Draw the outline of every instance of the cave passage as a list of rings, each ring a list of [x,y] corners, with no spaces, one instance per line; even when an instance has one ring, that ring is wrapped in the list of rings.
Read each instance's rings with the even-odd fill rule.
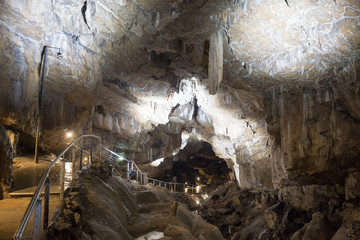
[[[201,185],[201,192],[210,192],[214,190],[219,186],[230,180],[230,174],[231,170],[224,159],[217,157],[209,143],[200,141],[201,142],[191,142],[176,155],[175,162],[172,157],[165,159],[165,163],[159,166],[161,168],[164,164],[172,166],[164,171],[159,172],[156,177],[164,181],[173,182],[184,183],[188,185],[194,185],[198,186]],[[167,163],[171,160],[171,164]]]

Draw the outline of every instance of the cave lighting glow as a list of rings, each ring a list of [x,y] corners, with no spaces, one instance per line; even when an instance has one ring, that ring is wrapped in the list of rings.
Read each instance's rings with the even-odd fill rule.
[[[164,158],[159,158],[161,159],[158,159],[150,163],[150,165],[154,167],[158,167],[164,160]]]

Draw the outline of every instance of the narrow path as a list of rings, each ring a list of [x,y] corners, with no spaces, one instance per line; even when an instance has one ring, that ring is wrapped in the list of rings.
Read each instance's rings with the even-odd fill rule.
[[[12,191],[10,194],[11,198],[0,200],[0,239],[11,239],[19,225],[26,210],[33,194],[43,174],[51,162],[51,156],[41,156],[38,164],[33,163],[33,156],[26,156],[24,157],[18,157],[13,159],[13,169],[14,185]],[[56,206],[60,206],[59,196],[55,194],[59,192],[56,181],[53,181],[50,188],[52,195],[50,198],[50,221],[56,208]],[[32,232],[33,222],[33,217],[31,217],[29,226],[26,232]],[[58,172],[56,167],[51,173],[54,180],[56,179]],[[45,203],[42,200],[42,205]],[[43,205],[42,210],[43,212]]]

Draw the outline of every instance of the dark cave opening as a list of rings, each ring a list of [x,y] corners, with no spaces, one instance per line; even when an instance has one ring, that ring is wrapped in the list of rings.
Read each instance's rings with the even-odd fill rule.
[[[229,181],[231,170],[224,159],[217,157],[209,143],[201,141],[190,141],[187,146],[183,149],[174,157],[166,158],[162,164],[158,168],[167,170],[158,171],[155,177],[166,182],[176,182],[194,186],[201,186],[201,192],[210,192],[214,190],[219,186]]]

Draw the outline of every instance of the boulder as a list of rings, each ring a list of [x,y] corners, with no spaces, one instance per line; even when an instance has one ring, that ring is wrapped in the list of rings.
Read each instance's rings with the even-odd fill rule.
[[[331,239],[332,240],[351,240],[360,239],[360,221],[355,221],[351,222],[348,222],[341,225],[341,226],[335,234]]]
[[[322,213],[318,212],[317,212],[312,215],[312,220],[302,228],[298,231],[292,236],[291,240],[330,240],[334,234],[335,232],[332,226],[328,220]]]

